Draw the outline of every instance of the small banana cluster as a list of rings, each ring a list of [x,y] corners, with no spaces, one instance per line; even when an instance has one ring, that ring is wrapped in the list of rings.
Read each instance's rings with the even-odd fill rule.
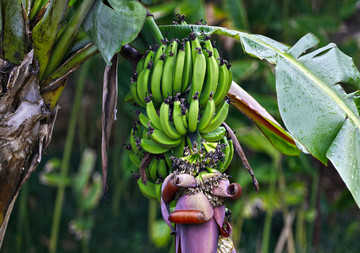
[[[202,170],[216,170],[223,173],[229,165],[233,157],[234,149],[232,141],[227,138],[226,130],[222,125],[228,114],[230,101],[226,96],[232,81],[232,76],[228,62],[224,60],[208,38],[202,43],[192,34],[180,43],[177,39],[171,41],[168,46],[166,40],[154,50],[150,50],[139,62],[130,87],[130,97],[140,107],[137,112],[138,119],[131,132],[129,151],[130,159],[136,167],[145,169],[147,181],[142,178],[138,179],[139,188],[145,196],[151,199],[160,199],[162,181],[173,171],[195,175]],[[144,167],[145,154],[151,154],[152,158]]]

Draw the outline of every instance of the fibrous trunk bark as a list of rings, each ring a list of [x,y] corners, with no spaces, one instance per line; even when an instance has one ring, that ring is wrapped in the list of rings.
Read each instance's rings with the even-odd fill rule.
[[[49,106],[44,101],[40,94],[39,88],[38,71],[38,64],[34,56],[33,51],[30,51],[19,66],[15,66],[0,58],[0,249],[2,244],[11,212],[21,187],[29,177],[41,160],[41,155],[43,150],[49,143],[51,139],[52,129],[56,116],[57,108],[51,112]]]

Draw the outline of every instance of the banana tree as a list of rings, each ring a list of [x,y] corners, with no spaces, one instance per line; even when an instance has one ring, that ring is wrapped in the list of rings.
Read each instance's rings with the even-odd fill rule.
[[[40,162],[43,151],[50,142],[57,111],[57,102],[70,74],[89,58],[100,52],[107,65],[104,75],[102,157],[104,187],[106,192],[107,159],[106,148],[115,116],[117,95],[116,61],[118,52],[129,60],[135,72],[137,63],[149,48],[148,45],[159,44],[166,34],[167,39],[183,39],[192,34],[204,39],[211,35],[228,36],[239,40],[245,53],[275,65],[277,94],[280,113],[288,131],[284,130],[257,102],[238,85],[233,82],[228,93],[233,105],[251,119],[277,149],[287,155],[297,155],[300,151],[311,154],[325,164],[330,160],[334,165],[355,199],[356,203],[360,206],[360,163],[358,154],[360,150],[360,130],[359,103],[360,75],[351,58],[345,55],[333,43],[309,53],[308,51],[319,42],[314,35],[308,34],[291,47],[263,36],[200,24],[188,25],[180,19],[179,24],[157,27],[153,18],[138,1],[120,0],[97,1],[93,0],[72,1],[54,0],[45,1],[1,0],[0,9],[1,18],[0,97],[0,150],[0,246],[3,240],[10,215],[20,189]],[[235,145],[236,152],[243,156],[240,145]],[[352,93],[346,93],[341,85],[345,85]],[[242,156],[246,168],[252,173],[251,169]],[[254,187],[258,185],[254,177]]]

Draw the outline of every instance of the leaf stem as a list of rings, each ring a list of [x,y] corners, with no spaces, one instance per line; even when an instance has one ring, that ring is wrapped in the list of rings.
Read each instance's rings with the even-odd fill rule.
[[[153,15],[148,12],[145,21],[143,28],[141,31],[141,35],[146,43],[149,45],[153,45],[156,44],[160,45],[161,44],[161,40],[164,39],[164,38],[159,28],[155,22]]]
[[[96,0],[83,0],[71,18],[67,26],[56,42],[55,46],[50,58],[45,72],[43,77],[45,78],[49,76],[60,65],[63,60],[70,45],[78,31],[80,26],[87,15],[87,14],[93,5]]]

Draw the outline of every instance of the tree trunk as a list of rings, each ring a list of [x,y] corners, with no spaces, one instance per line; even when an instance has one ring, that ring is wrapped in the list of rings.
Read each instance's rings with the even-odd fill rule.
[[[38,76],[38,65],[32,49],[25,57],[19,66],[14,66],[4,60],[0,59],[0,249],[2,244],[11,212],[21,187],[40,162],[43,150],[49,143],[51,139],[52,129],[56,117],[57,109],[56,107],[52,113],[46,104],[40,94]]]

